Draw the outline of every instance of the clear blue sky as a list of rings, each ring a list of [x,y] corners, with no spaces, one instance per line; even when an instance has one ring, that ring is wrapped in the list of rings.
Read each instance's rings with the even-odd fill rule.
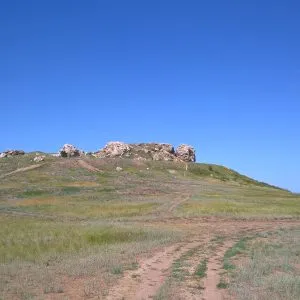
[[[104,0],[92,1],[61,0],[37,1],[0,1],[0,151],[10,148],[19,148],[28,151],[39,150],[55,152],[65,143],[72,143],[85,150],[98,150],[109,140],[119,140],[127,142],[168,142],[173,144],[188,143],[196,148],[198,161],[222,164],[258,179],[300,192],[300,2],[287,0],[233,1],[158,1]]]

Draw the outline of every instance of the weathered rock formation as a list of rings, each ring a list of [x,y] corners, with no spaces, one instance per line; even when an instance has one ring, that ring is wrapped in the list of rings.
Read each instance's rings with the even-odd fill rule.
[[[124,158],[130,158],[138,160],[155,160],[174,161],[178,161],[195,162],[195,151],[193,147],[186,145],[182,145],[177,148],[175,153],[174,148],[171,144],[159,143],[150,143],[128,144],[121,142],[109,142],[105,147],[97,152],[93,153],[92,155],[99,158],[113,158],[117,157]]]
[[[126,157],[128,153],[129,155],[130,150],[130,146],[129,145],[122,142],[109,142],[105,147],[96,153],[95,153],[97,157],[102,158],[108,157],[112,158],[117,157]]]
[[[44,155],[40,155],[35,157],[34,157],[33,161],[39,163],[37,162],[41,162],[45,160],[46,156]]]
[[[60,149],[59,153],[61,157],[77,157],[81,155],[82,153],[81,151],[74,146],[70,144],[66,144]]]
[[[178,146],[175,152],[176,158],[177,156],[180,160],[188,162],[195,162],[196,158],[195,153],[195,149],[191,146],[183,144],[179,146]]]
[[[177,147],[176,152],[171,144],[161,143],[143,143],[127,144],[123,142],[110,142],[102,149],[93,153],[86,153],[80,150],[73,145],[69,144],[65,144],[59,151],[58,154],[52,154],[53,156],[70,157],[78,157],[84,155],[92,155],[98,158],[129,158],[137,160],[145,160],[168,161],[174,161],[195,162],[196,158],[195,153],[195,149],[191,146],[183,144]],[[23,150],[8,150],[0,154],[0,158],[26,154]],[[33,160],[35,162],[40,162],[44,160],[45,156],[41,155],[37,155]]]
[[[0,158],[15,156],[19,155],[23,155],[26,153],[22,150],[8,150],[6,151],[5,151],[0,154]]]

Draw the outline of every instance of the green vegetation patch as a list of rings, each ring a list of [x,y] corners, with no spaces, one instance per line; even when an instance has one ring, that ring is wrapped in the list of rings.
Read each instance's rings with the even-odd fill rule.
[[[50,194],[50,192],[45,190],[27,190],[23,192],[19,194],[18,193],[18,198],[25,198],[36,197],[48,195]]]
[[[205,164],[196,163],[192,164],[188,164],[188,170],[187,175],[194,177],[209,177],[217,179],[223,181],[228,182],[237,182],[246,185],[258,186],[265,187],[269,187],[280,190],[278,187],[270,185],[266,183],[255,180],[239,173],[233,170],[223,166],[211,164]]]
[[[34,261],[40,258],[45,254],[51,254],[55,255],[60,253],[71,252],[77,252],[80,250],[95,246],[106,245],[118,243],[141,241],[153,238],[159,238],[159,234],[155,235],[151,232],[130,228],[124,228],[109,226],[92,226],[76,224],[66,224],[61,222],[47,221],[16,217],[5,217],[0,219],[0,252],[1,262],[3,263],[15,260],[29,260]]]
[[[217,284],[217,288],[221,289],[225,289],[228,288],[229,284],[223,281],[221,281]]]
[[[246,199],[241,196],[239,200],[230,200],[222,198],[209,200],[205,199],[196,201],[190,201],[182,204],[179,210],[180,214],[191,216],[204,215],[219,215],[239,217],[271,216],[287,216],[300,217],[300,198],[286,198],[272,199],[269,197],[261,198],[259,202],[256,197]]]
[[[224,255],[223,262],[223,268],[226,270],[230,270],[235,268],[234,264],[231,263],[231,258],[239,254],[242,254],[246,249],[246,245],[247,241],[251,238],[247,237],[243,237],[245,238],[240,239],[235,245],[227,250]]]
[[[138,203],[125,201],[124,202],[106,201],[106,198],[95,196],[95,201],[93,197],[85,198],[87,197],[80,197],[76,198],[68,196],[62,197],[50,197],[27,199],[20,202],[15,206],[11,206],[9,210],[28,212],[37,212],[41,213],[54,214],[58,216],[68,216],[89,217],[96,218],[94,217],[106,218],[131,217],[148,214],[152,212],[159,204],[154,202]]]
[[[179,280],[183,280],[186,275],[188,275],[188,273],[185,269],[185,265],[187,260],[195,254],[199,249],[199,247],[196,247],[189,250],[182,255],[181,256],[181,257],[173,262],[172,269],[172,277]]]
[[[81,190],[81,188],[80,187],[72,186],[64,186],[66,187],[62,187],[62,193],[67,195],[71,194],[75,194],[80,192]]]
[[[195,275],[201,278],[205,277],[206,276],[207,268],[207,259],[205,259],[200,262],[200,263],[197,267],[195,271]]]

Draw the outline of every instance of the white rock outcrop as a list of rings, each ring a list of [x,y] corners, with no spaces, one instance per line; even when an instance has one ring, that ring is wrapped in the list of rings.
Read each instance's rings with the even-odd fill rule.
[[[175,154],[177,158],[183,161],[188,162],[195,162],[196,160],[195,150],[192,146],[184,144],[182,144],[176,148]]]
[[[40,155],[35,157],[34,157],[33,161],[39,163],[37,162],[41,162],[45,160],[46,156],[44,155]]]
[[[94,152],[94,156],[101,158],[108,157],[112,158],[117,157],[122,157],[127,153],[130,151],[130,147],[128,144],[121,142],[115,141],[117,142],[111,142],[107,143],[105,147],[99,151],[95,153]]]
[[[193,147],[186,145],[180,145],[175,152],[174,148],[171,144],[163,143],[145,143],[127,144],[123,142],[109,142],[105,147],[97,152],[93,153],[92,155],[99,158],[114,158],[118,157],[123,158],[131,158],[135,160],[145,160],[168,161],[178,161],[195,162],[195,151]]]
[[[78,149],[73,145],[69,144],[65,144],[59,151],[60,156],[63,157],[77,157],[81,155],[82,155],[82,151],[81,151]]]
[[[22,150],[8,150],[6,151],[5,151],[0,154],[0,158],[10,157],[12,156],[23,155],[26,153]]]

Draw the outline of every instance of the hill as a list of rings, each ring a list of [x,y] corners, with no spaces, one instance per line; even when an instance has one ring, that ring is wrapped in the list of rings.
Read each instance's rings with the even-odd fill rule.
[[[177,161],[136,160],[127,158],[98,158],[91,155],[68,158],[58,157],[40,152],[0,158],[0,251],[1,263],[0,268],[1,290],[0,298],[7,299],[59,299],[123,299],[142,299],[145,295],[162,299],[191,299],[189,295],[202,293],[202,289],[211,289],[205,279],[231,280],[229,272],[224,278],[215,277],[214,273],[222,271],[221,265],[214,265],[216,255],[227,257],[226,251],[234,246],[235,241],[246,236],[255,236],[259,233],[299,225],[300,207],[300,196],[287,191],[249,178],[223,166]],[[42,160],[34,162],[36,156],[43,156]],[[214,293],[220,293],[216,287],[217,282],[213,288]],[[204,299],[208,297],[204,292]]]
[[[235,211],[244,212],[238,216],[251,215],[251,208],[257,210],[256,203],[265,208],[259,212],[268,215],[282,213],[281,202],[284,196],[286,206],[289,199],[295,199],[293,194],[279,188],[254,180],[235,171],[222,166],[208,164],[161,161],[138,161],[130,159],[112,158],[97,159],[93,157],[67,158],[55,157],[45,154],[45,159],[37,164],[33,160],[37,153],[26,154],[26,155],[10,157],[0,160],[1,196],[1,211],[51,212],[56,212],[60,214],[75,214],[83,218],[88,211],[81,212],[80,206],[86,206],[91,208],[88,199],[93,198],[93,207],[98,207],[99,215],[103,214],[101,207],[104,200],[111,198],[109,204],[130,202],[130,206],[145,207],[148,214],[155,207],[163,214],[161,203],[165,207],[173,201],[158,199],[161,197],[166,198],[174,193],[191,194],[191,199],[178,207],[174,214],[183,214],[190,212],[192,205],[195,211],[207,213],[207,209],[213,209],[212,213],[225,214]],[[67,204],[72,204],[68,206],[68,211],[59,206]],[[113,214],[123,216],[116,209]],[[292,200],[293,215],[298,213],[294,209]],[[148,201],[141,201],[141,197],[145,197]],[[93,215],[97,216],[96,211],[92,211]],[[150,197],[157,196],[155,200]],[[27,204],[29,198],[31,205]],[[97,206],[96,199],[100,201]],[[259,197],[263,198],[259,203]],[[200,201],[195,201],[197,197]]]

